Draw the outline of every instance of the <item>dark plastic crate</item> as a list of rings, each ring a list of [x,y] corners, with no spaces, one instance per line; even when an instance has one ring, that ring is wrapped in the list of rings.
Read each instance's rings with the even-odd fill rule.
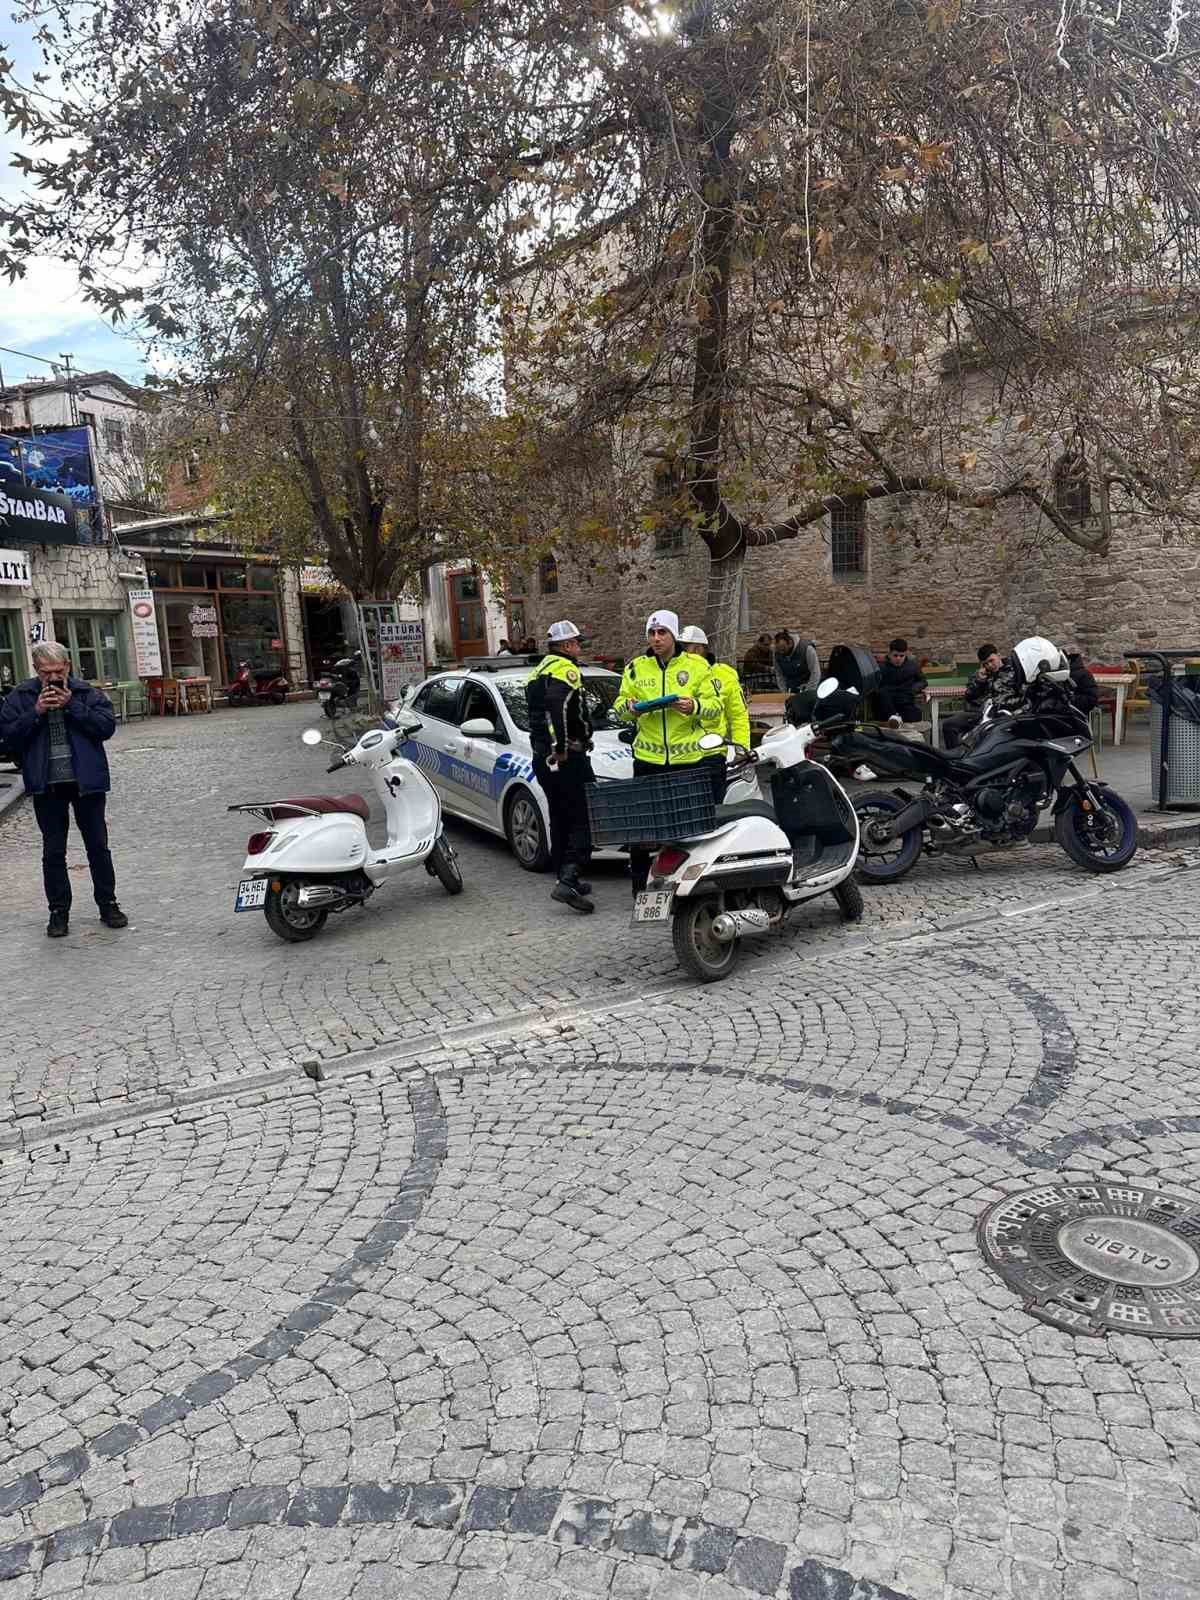
[[[615,780],[588,785],[586,790],[593,844],[599,847],[653,843],[693,837],[713,830],[716,825],[716,811],[711,778],[707,770],[683,772],[677,769],[668,776]]]

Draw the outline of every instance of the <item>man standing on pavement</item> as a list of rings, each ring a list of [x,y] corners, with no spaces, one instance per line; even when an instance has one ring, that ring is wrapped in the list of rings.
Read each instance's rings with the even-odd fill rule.
[[[114,868],[108,844],[104,807],[111,780],[103,744],[115,732],[115,716],[108,698],[85,681],[70,675],[68,654],[60,644],[49,642],[35,646],[32,653],[36,677],[15,687],[0,707],[0,737],[15,751],[21,763],[25,791],[33,796],[34,811],[43,837],[43,879],[49,910],[48,937],[67,936],[72,894],[66,859],[69,817],[72,810],[84,842],[101,920],[112,929],[124,928],[129,921],[117,903]]]
[[[709,755],[698,743],[703,734],[720,731],[724,711],[709,667],[703,657],[688,654],[679,641],[680,629],[677,613],[666,610],[653,611],[646,624],[647,651],[627,664],[613,708],[614,719],[637,725],[633,746],[634,777],[657,776],[692,769]],[[634,895],[645,890],[651,857],[648,851],[634,848],[629,852]],[[637,712],[637,704],[669,698],[672,703]]]
[[[547,798],[550,828],[550,857],[557,881],[550,897],[585,915],[594,911],[590,883],[580,875],[590,862],[591,840],[586,798],[586,786],[595,781],[589,757],[592,735],[578,662],[581,650],[579,629],[569,619],[553,623],[548,630],[549,648],[526,682],[534,774]]]
[[[684,628],[680,636],[680,642],[690,654],[698,655],[709,664],[711,677],[722,706],[722,724],[718,730],[726,742],[750,749],[750,727],[747,706],[736,669],[728,664],[718,662],[714,653],[709,649],[707,636],[701,628],[693,625]],[[712,773],[715,799],[718,805],[723,801],[727,784],[727,751],[722,751],[715,755],[707,757],[704,763]]]
[[[816,689],[821,679],[820,659],[814,644],[811,640],[794,638],[788,630],[780,630],[774,635],[775,651],[774,660],[776,680],[780,689],[788,696]]]

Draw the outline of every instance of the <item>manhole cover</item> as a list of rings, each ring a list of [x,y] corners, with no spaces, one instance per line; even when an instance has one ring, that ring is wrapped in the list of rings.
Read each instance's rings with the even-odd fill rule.
[[[1030,1314],[1081,1335],[1121,1331],[1164,1337],[1200,1335],[1200,1196],[1128,1183],[1103,1181],[1046,1186],[1011,1196],[991,1206],[978,1225],[978,1239],[985,1258],[1023,1299]]]

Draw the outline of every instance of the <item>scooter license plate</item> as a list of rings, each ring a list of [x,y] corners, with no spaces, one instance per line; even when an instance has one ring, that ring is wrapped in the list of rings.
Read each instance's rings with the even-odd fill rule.
[[[669,920],[674,896],[673,891],[645,891],[635,896],[632,920],[633,925],[665,922]]]
[[[268,882],[266,878],[243,879],[239,883],[235,903],[235,912],[239,912],[262,909],[265,904]]]
[[[319,691],[317,697],[320,703],[325,703],[329,701],[331,697],[330,691]]]

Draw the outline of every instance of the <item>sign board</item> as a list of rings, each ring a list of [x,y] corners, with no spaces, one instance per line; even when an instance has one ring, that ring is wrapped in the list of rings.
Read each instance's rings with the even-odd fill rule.
[[[162,676],[162,666],[153,589],[130,589],[129,598],[131,614],[131,627],[134,646],[136,672],[138,677]]]
[[[379,623],[379,643],[382,666],[382,695],[385,702],[391,702],[400,698],[406,688],[421,681],[425,677],[424,624],[419,621]]]
[[[302,592],[316,594],[340,591],[341,587],[328,565],[305,565],[300,567],[300,585]]]
[[[5,479],[0,484],[0,536],[18,543],[79,544],[78,513],[74,502],[66,496]]]
[[[189,612],[189,621],[191,625],[191,634],[193,638],[218,637],[218,620],[215,606],[194,605]]]
[[[30,626],[29,633],[29,641],[31,645],[35,645],[44,642],[46,634],[46,624],[42,621],[36,621]]]
[[[0,585],[13,586],[31,586],[31,579],[28,553],[10,549],[0,549]]]

